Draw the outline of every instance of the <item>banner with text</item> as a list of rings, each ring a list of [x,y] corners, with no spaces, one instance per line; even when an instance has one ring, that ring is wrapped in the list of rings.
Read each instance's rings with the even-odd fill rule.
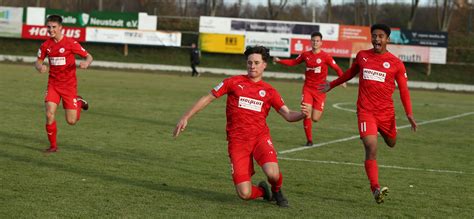
[[[339,39],[340,41],[359,42],[370,42],[371,38],[370,27],[361,26],[341,25],[340,24],[339,35]]]
[[[56,9],[52,9],[46,8],[45,20],[48,16],[53,15],[59,15],[63,18],[62,22],[63,26],[68,26],[83,27],[87,26],[90,17],[89,14],[85,13],[77,12],[65,12],[64,10]]]
[[[411,45],[421,46],[438,47],[442,47],[446,48],[448,45],[448,32],[441,32],[419,31],[415,31],[403,29],[392,29],[392,32],[390,36],[390,42],[394,44]]]
[[[324,41],[321,49],[325,52],[334,57],[343,57],[347,58],[351,57],[352,46],[352,42],[344,42]],[[312,49],[311,42],[309,39],[297,39],[293,38],[292,40],[291,38],[291,54],[296,55],[294,54],[299,54],[305,51],[308,51]]]
[[[138,27],[138,13],[113,12],[94,11],[90,13],[89,23],[88,21],[87,26],[100,27],[126,28],[131,29],[137,29]]]
[[[263,46],[267,47],[270,51],[270,56],[290,57],[290,42],[291,38],[288,36],[286,36],[278,34],[260,34],[254,33],[250,34],[248,33],[245,37],[245,47],[252,46]]]
[[[200,33],[199,37],[200,43],[200,50],[208,52],[224,53],[239,54],[243,54],[245,47],[245,37],[242,35],[220,34],[216,34]]]
[[[236,34],[241,35],[246,35],[252,33],[264,33],[283,34],[288,36],[291,38],[310,38],[310,34],[313,32],[318,31],[322,33],[325,40],[333,41],[337,41],[339,36],[339,25],[337,24],[314,23],[306,22],[298,22],[280,21],[268,20],[248,19],[217,17],[201,16],[200,21],[199,32],[202,33]]]
[[[32,25],[25,25],[27,24],[23,25],[21,37],[27,39],[47,40],[50,37],[46,26]],[[79,42],[85,42],[86,30],[85,28],[75,27],[69,27],[63,26],[62,33],[66,36],[74,39]]]
[[[126,29],[100,28],[92,27],[87,27],[86,36],[86,41],[91,42],[117,43],[126,44],[150,45],[161,46],[181,46],[181,33],[179,32],[150,31],[145,31]]]
[[[20,38],[21,36],[22,28],[23,8],[13,7],[0,7],[0,36],[5,37],[9,37]]]

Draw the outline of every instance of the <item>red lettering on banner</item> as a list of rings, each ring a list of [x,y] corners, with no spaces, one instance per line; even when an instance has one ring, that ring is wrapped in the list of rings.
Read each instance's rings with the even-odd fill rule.
[[[323,44],[321,49],[325,52],[334,57],[350,57],[351,55],[352,47],[352,43],[351,42],[331,41],[323,41]],[[312,49],[311,45],[311,41],[308,39],[300,39],[292,38],[291,41],[291,54],[299,54],[305,51],[308,51]]]

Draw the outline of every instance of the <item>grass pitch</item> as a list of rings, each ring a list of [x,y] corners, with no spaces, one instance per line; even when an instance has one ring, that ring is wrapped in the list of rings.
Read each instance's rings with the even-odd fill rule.
[[[338,88],[328,94],[323,120],[314,126],[315,143],[322,143],[321,147],[280,154],[280,163],[284,178],[283,190],[290,202],[290,208],[283,209],[261,200],[244,202],[236,196],[231,179],[225,136],[225,97],[217,100],[191,120],[187,130],[177,139],[172,139],[172,131],[180,116],[201,96],[205,94],[225,77],[219,76],[192,78],[188,75],[171,73],[157,74],[100,70],[78,71],[79,83],[79,94],[89,101],[91,108],[81,116],[81,121],[75,126],[67,126],[61,106],[57,113],[59,153],[47,156],[41,152],[48,146],[44,125],[43,97],[48,75],[37,74],[32,66],[4,64],[0,65],[0,113],[3,121],[0,125],[0,215],[7,218],[100,217],[120,218],[195,217],[383,217],[453,217],[472,218],[474,214],[474,138],[472,132],[474,125],[474,94],[411,90],[415,119],[421,124],[417,133],[412,133],[408,128],[400,129],[397,147],[389,150],[380,139],[378,157],[381,185],[390,187],[390,192],[385,203],[377,206],[369,191],[369,184],[362,165],[364,156],[363,146],[358,138],[331,144],[325,143],[358,135],[354,111],[358,87]],[[300,147],[305,141],[302,123],[287,123],[273,110],[267,118],[277,151],[286,151]],[[269,80],[280,92],[290,108],[297,109],[300,98],[301,81]],[[396,91],[394,95],[398,126],[408,125]],[[258,168],[253,179],[255,183],[265,178]]]

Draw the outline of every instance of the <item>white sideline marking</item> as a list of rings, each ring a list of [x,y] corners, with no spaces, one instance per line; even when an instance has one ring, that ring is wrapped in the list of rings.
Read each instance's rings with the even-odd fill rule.
[[[329,141],[330,142],[325,142],[313,145],[314,146],[307,146],[299,147],[291,149],[278,152],[278,154],[283,154],[290,153],[298,151],[310,149],[327,145],[335,143],[342,142],[354,139],[359,138],[359,135],[355,135],[350,137]],[[420,122],[419,121],[418,126],[433,123],[445,121],[474,114],[474,112],[469,112],[461,114],[460,114],[448,117]],[[397,129],[402,129],[411,127],[410,123],[409,125],[399,126],[398,125]]]
[[[349,109],[341,107],[340,105],[342,105],[353,104],[350,102],[343,102],[341,103],[337,103],[332,105],[333,108],[334,106],[334,108],[342,110],[356,113],[356,110],[352,109]]]
[[[474,174],[474,173],[470,173],[461,171],[448,170],[428,169],[419,168],[407,167],[396,166],[384,165],[378,165],[378,167],[385,168],[393,169],[408,170],[422,171],[429,172],[447,173],[462,174]],[[343,165],[358,166],[364,166],[363,164],[347,162],[328,161],[316,160],[300,159],[294,158],[278,157],[278,159],[306,162],[318,163],[331,164]]]

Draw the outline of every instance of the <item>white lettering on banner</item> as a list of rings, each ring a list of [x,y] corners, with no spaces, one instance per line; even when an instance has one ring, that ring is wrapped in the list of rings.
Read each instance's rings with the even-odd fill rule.
[[[240,96],[239,98],[239,102],[238,107],[241,108],[247,109],[259,112],[261,112],[261,109],[263,105],[263,101],[258,100],[250,98]]]
[[[66,58],[64,57],[50,57],[49,59],[50,65],[55,66],[61,66],[66,64]]]
[[[382,72],[370,69],[364,68],[363,71],[363,79],[377,81],[381,82],[385,82],[386,74],[385,72]]]

